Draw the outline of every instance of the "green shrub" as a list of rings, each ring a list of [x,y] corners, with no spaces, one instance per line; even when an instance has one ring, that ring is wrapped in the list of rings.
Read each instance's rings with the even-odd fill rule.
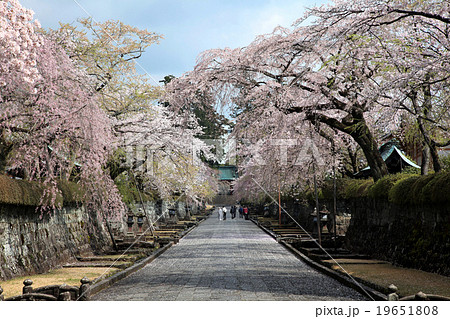
[[[368,196],[368,190],[373,184],[373,179],[369,179],[365,180],[348,180],[344,193],[342,195],[344,199],[359,198]]]
[[[391,201],[397,204],[404,205],[411,204],[409,205],[428,203],[445,203],[450,202],[450,173],[443,172],[438,174],[432,174],[424,176],[414,176],[401,180],[392,187],[389,193],[389,197]]]
[[[369,188],[373,185],[373,179],[368,179],[364,180],[358,179],[350,179],[347,178],[343,179],[336,179],[336,193],[338,199],[343,199],[358,198],[367,196]],[[333,180],[328,180],[323,184],[322,189],[322,199],[333,199]]]
[[[391,202],[401,205],[411,203],[414,196],[411,195],[411,190],[414,186],[415,182],[420,179],[420,176],[414,174],[414,176],[401,180],[392,187],[389,192],[389,198]]]
[[[416,175],[420,175],[421,173],[421,169],[419,168],[414,167],[410,166],[408,166],[406,167],[402,170],[403,175],[404,174]]]
[[[12,179],[9,177],[4,175],[0,175],[0,203],[7,204],[19,205],[32,206],[38,206],[42,197],[43,193],[43,188],[40,187],[38,183],[21,180]]]
[[[49,195],[44,195],[45,186],[39,182],[13,179],[4,175],[0,175],[0,203],[5,204],[29,206],[39,206],[43,203],[49,203]],[[58,181],[58,187],[61,193],[56,196],[55,204],[58,206],[65,204],[73,204],[81,201],[83,197],[83,193],[80,187],[74,183],[66,181]]]
[[[368,196],[375,199],[384,199],[388,200],[389,198],[389,192],[394,185],[398,182],[403,179],[408,178],[415,175],[402,173],[398,173],[398,174],[387,175],[379,180],[371,187],[370,188],[368,192]]]
[[[441,203],[450,202],[450,172],[440,172],[442,173],[435,174],[433,179],[429,181],[429,183],[425,185],[422,191],[423,200],[428,201],[434,203]]]
[[[450,172],[450,155],[445,156],[441,157],[442,169],[445,172]]]
[[[143,192],[139,193],[139,192],[134,183],[131,182],[126,174],[120,174],[114,181],[122,197],[123,202],[128,205],[133,204],[140,201],[141,196],[143,201],[149,201],[153,200],[153,196],[151,194],[147,194]]]
[[[365,180],[351,179],[336,179],[337,199],[347,199],[367,197],[375,199],[384,199],[400,205],[412,205],[426,203],[445,203],[450,202],[450,173],[446,172],[442,172],[438,174],[431,174],[424,176],[413,174],[400,173],[386,176],[379,180],[374,184],[372,179]],[[321,198],[329,200],[333,198],[333,181],[329,180],[324,183],[322,187]],[[308,193],[307,198],[313,198],[313,193]]]

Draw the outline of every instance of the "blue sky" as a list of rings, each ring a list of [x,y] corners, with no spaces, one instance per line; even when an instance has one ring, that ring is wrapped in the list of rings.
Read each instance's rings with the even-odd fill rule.
[[[302,16],[305,8],[327,2],[323,0],[19,0],[24,7],[32,9],[35,13],[35,18],[39,20],[44,28],[57,28],[59,21],[68,23],[75,22],[78,18],[92,15],[93,19],[100,22],[112,19],[121,21],[127,24],[158,33],[163,34],[164,38],[159,45],[151,46],[138,62],[142,68],[140,72],[149,74],[157,81],[161,80],[165,75],[171,74],[178,76],[193,69],[197,56],[203,51],[208,49],[229,47],[233,48],[247,45],[259,34],[269,33],[278,25],[288,27],[298,18]]]

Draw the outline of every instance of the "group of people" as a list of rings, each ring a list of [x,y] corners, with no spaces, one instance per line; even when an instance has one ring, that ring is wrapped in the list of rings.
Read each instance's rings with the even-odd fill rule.
[[[237,213],[239,213],[239,218],[244,218],[248,220],[248,209],[249,208],[240,206],[232,205],[230,211],[231,217],[232,219],[236,218]],[[218,210],[218,216],[219,220],[226,220],[228,210],[225,206],[223,207],[219,207]]]

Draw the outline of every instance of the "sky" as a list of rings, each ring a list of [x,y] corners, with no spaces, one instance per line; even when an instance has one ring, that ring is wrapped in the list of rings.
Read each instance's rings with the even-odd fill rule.
[[[138,61],[138,72],[150,75],[156,84],[167,75],[171,74],[178,77],[194,68],[197,57],[202,52],[209,49],[229,47],[233,48],[246,46],[258,35],[272,32],[276,26],[290,27],[292,23],[303,15],[306,7],[323,4],[327,0],[19,0],[22,6],[31,9],[35,12],[34,16],[45,29],[58,27],[60,22],[76,24],[77,19],[91,16],[95,21],[102,22],[108,20],[119,20],[129,25],[155,32],[164,36],[159,45],[151,45]]]

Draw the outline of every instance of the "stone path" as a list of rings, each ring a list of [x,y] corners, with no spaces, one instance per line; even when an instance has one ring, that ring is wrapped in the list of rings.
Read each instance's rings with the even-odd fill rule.
[[[166,300],[171,301],[180,300],[184,301],[197,300],[365,300],[364,296],[307,266],[250,221],[241,219],[219,221],[216,215],[212,215],[178,243],[172,247],[154,261],[135,273],[93,296],[92,300]]]

